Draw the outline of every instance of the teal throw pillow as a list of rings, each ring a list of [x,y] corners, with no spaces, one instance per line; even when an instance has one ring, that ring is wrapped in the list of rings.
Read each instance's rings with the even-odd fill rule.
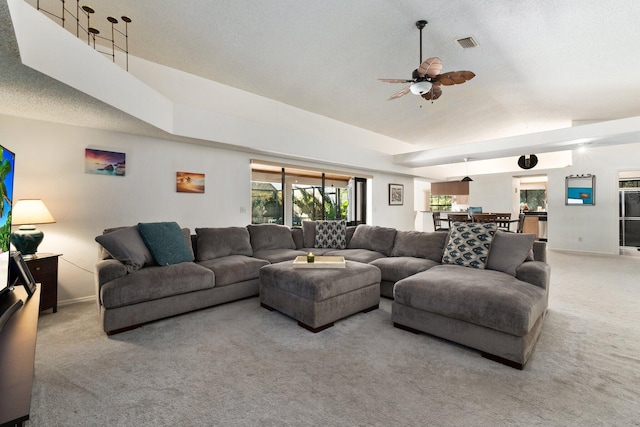
[[[194,260],[193,254],[186,241],[183,233],[177,222],[159,222],[155,223],[139,223],[138,228],[140,235],[158,264],[163,266],[180,263]]]

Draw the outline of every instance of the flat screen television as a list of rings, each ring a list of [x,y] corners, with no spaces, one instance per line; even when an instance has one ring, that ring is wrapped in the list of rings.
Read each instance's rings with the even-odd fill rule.
[[[0,145],[0,296],[10,290],[11,286],[10,279],[10,246],[11,224],[11,216],[13,200],[13,190],[15,159],[15,154],[6,148]]]

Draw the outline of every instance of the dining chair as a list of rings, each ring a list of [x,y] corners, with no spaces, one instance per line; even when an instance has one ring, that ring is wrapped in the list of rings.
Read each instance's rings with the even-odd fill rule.
[[[469,222],[469,217],[467,213],[461,214],[448,213],[447,216],[448,221],[450,230],[452,228],[452,224],[456,222]]]
[[[437,231],[448,231],[449,229],[445,227],[442,227],[442,224],[443,220],[440,212],[433,212],[432,217],[433,215],[434,230]]]
[[[520,212],[518,220],[517,233],[523,233],[524,223],[525,218],[525,214]]]
[[[495,223],[496,221],[496,214],[486,213],[476,213],[478,214],[474,214],[472,218],[473,222],[480,223]]]
[[[497,225],[497,228],[503,230],[508,231],[512,231],[510,230],[511,220],[511,214],[509,213],[496,213],[496,219],[495,221]]]

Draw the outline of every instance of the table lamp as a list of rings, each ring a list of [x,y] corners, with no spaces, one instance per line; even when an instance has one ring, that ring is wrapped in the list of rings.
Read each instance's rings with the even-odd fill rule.
[[[43,241],[44,233],[36,229],[35,224],[40,224],[55,223],[55,220],[41,199],[19,199],[12,208],[12,225],[18,225],[19,229],[11,234],[10,238],[11,242],[20,253],[26,258],[34,258],[39,244]]]

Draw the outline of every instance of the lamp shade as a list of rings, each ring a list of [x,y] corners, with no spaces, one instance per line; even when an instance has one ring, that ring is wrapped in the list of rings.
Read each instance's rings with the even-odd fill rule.
[[[41,199],[19,199],[13,207],[12,212],[12,225],[31,225],[40,224],[55,223],[55,220]]]

